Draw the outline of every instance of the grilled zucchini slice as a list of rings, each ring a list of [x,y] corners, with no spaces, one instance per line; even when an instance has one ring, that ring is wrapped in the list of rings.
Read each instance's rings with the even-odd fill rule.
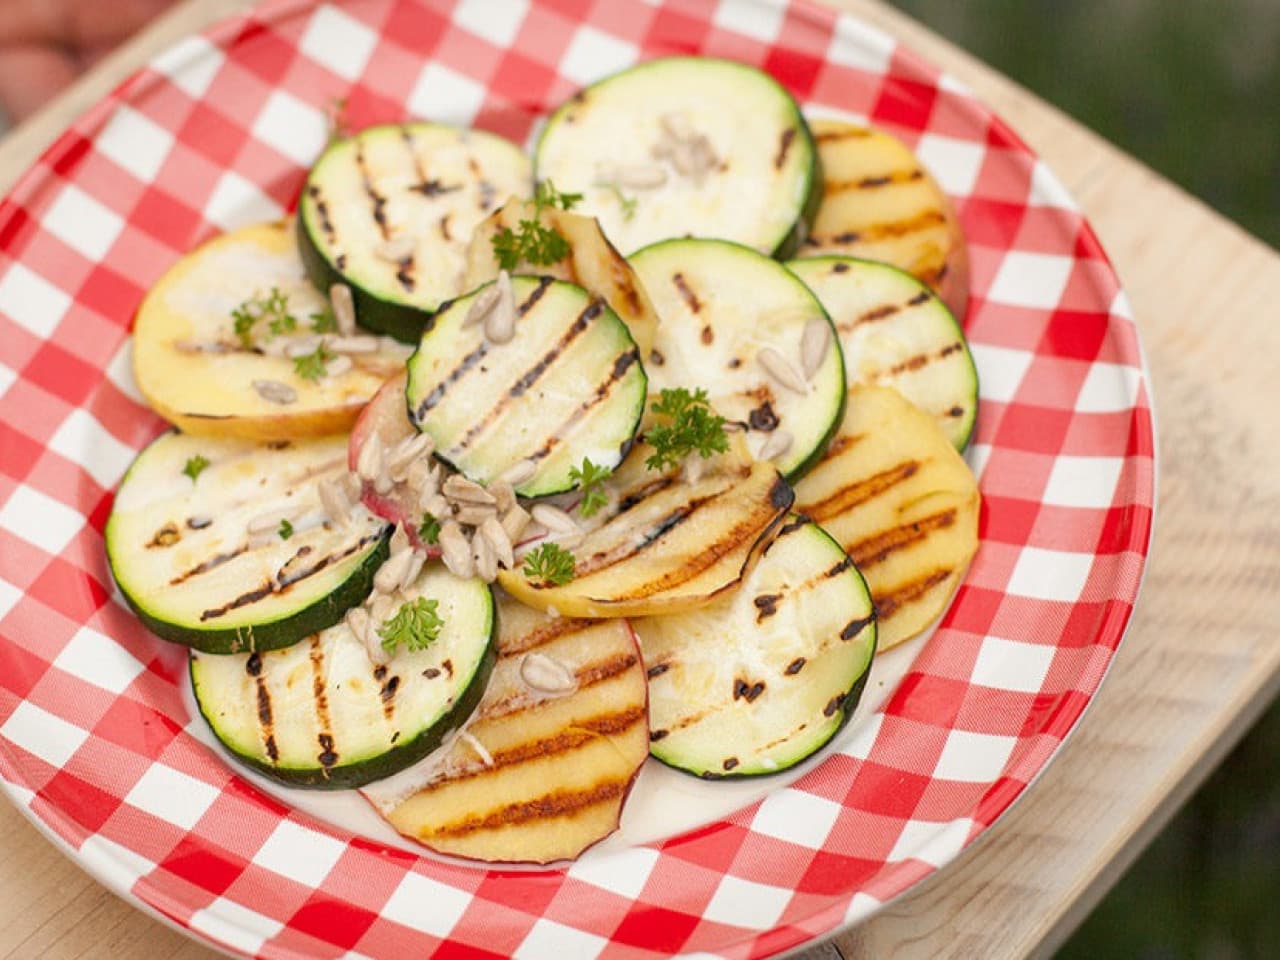
[[[464,737],[400,776],[367,786],[362,793],[399,832],[438,852],[475,860],[543,863],[570,859],[615,830],[632,783],[649,752],[645,677],[632,631],[625,620],[595,621],[548,617],[508,600],[500,604],[497,667]]]
[[[793,766],[826,744],[851,716],[867,680],[876,646],[875,611],[865,582],[841,547],[810,519],[792,515],[780,529],[737,591],[695,611],[636,620],[650,686],[650,739],[652,756],[671,766],[706,779],[771,774]]]
[[[506,343],[491,342],[482,323],[467,323],[468,313],[485,288],[454,301],[441,310],[408,363],[407,403],[411,421],[434,439],[436,454],[474,481],[487,484],[517,461],[530,460],[537,466],[534,474],[516,488],[519,495],[534,497],[570,490],[575,484],[569,473],[586,457],[598,466],[614,468],[629,450],[644,408],[647,380],[636,345],[627,329],[607,304],[576,285],[548,278],[518,277],[512,279],[516,318],[513,337]]]
[[[609,482],[610,503],[582,522],[583,538],[571,548],[576,560],[573,579],[561,585],[527,575],[522,569],[498,571],[499,583],[515,598],[532,607],[577,617],[623,617],[672,612],[704,605],[739,584],[769,532],[782,520],[794,497],[793,491],[770,462],[752,462],[733,453],[713,459],[697,479],[689,483],[681,471],[651,472],[644,467],[652,448],[640,443]]]
[[[461,293],[467,246],[475,226],[512,196],[527,196],[531,191],[530,163],[518,146],[492,133],[421,122],[369,128],[328,148],[312,168],[303,189],[297,218],[299,249],[311,280],[321,291],[340,281],[352,288],[357,323],[406,342],[416,342],[431,314],[445,301]]]
[[[582,211],[598,217],[608,237],[626,254],[662,239],[687,236],[718,237],[740,242],[768,255],[790,256],[821,200],[821,177],[812,138],[793,98],[776,80],[750,65],[705,57],[673,57],[653,60],[612,75],[575,94],[550,117],[537,145],[535,163],[538,179],[551,179],[560,190],[584,193]]]
[[[382,381],[403,366],[408,350],[385,340],[374,351],[350,354],[346,371],[307,379],[299,374],[299,366],[279,348],[292,343],[301,348],[329,303],[307,282],[289,223],[252,225],[210,240],[179,261],[161,277],[142,302],[134,324],[133,354],[135,382],[152,407],[169,422],[189,433],[267,440],[330,434],[347,430]],[[269,301],[277,308],[246,330],[244,339],[236,334],[236,312],[256,309]],[[279,385],[261,392],[262,384]]]
[[[469,718],[483,694],[494,660],[495,615],[492,593],[483,581],[458,579],[438,564],[430,564],[402,596],[402,600],[433,599],[443,624],[437,638],[424,649],[410,652],[399,646],[387,664],[375,665],[362,642],[341,622],[287,649],[233,656],[191,655],[190,670],[195,698],[213,733],[237,759],[272,779],[290,786],[333,789],[356,787],[396,773],[427,755]]]
[[[969,261],[966,243],[950,199],[904,143],[889,134],[839,120],[819,119],[810,122],[823,172],[822,198],[811,230],[798,251],[799,255],[838,254],[884,262],[906,271],[934,290],[957,318],[964,318],[969,296]]]
[[[923,631],[944,611],[977,548],[980,495],[973,474],[932,417],[924,413],[891,387],[859,386],[851,390],[845,419],[823,458],[796,487],[796,509],[822,525],[850,555],[870,586],[878,615],[879,649],[887,650]]]
[[[844,357],[847,383],[892,386],[936,420],[958,451],[964,451],[974,431],[978,398],[978,381],[976,368],[964,334],[948,307],[922,283],[894,266],[846,257],[830,256],[792,260],[786,265],[815,293],[835,323]]]
[[[346,437],[339,436],[269,445],[234,439],[197,437],[172,432],[161,435],[140,453],[120,484],[105,531],[107,559],[118,586],[143,623],[159,636],[207,652],[223,654],[260,651],[286,646],[339,621],[347,609],[362,602],[371,590],[373,575],[387,556],[390,527],[361,507],[354,507],[345,525],[329,520],[319,502],[318,483],[339,480],[346,474]]]
[[[662,242],[639,251],[630,259],[662,318],[647,366],[653,392],[674,387],[705,388],[715,411],[745,428],[752,452],[758,456],[777,450],[770,458],[789,479],[800,475],[819,454],[839,422],[845,396],[845,372],[831,322],[818,299],[782,265],[742,245],[714,240],[681,239]],[[806,372],[803,343],[816,332],[828,346],[812,368]],[[778,378],[779,366],[791,370],[785,381]]]

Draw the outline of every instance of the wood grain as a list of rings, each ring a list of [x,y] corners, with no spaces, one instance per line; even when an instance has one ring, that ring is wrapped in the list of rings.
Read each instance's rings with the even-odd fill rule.
[[[1259,412],[1280,400],[1276,377],[1280,332],[1273,305],[1280,282],[1280,257],[1082,127],[906,18],[871,0],[840,0],[839,4],[879,26],[968,84],[1039,152],[1081,203],[1120,273],[1134,306],[1152,374],[1159,432],[1159,504],[1147,577],[1128,636],[1097,699],[1057,758],[1008,815],[954,863],[834,943],[846,957],[949,958],[1047,956],[1064,939],[1280,689],[1280,647],[1270,639],[1280,616],[1280,452]],[[49,843],[8,803],[0,808],[0,958],[105,956],[137,960],[193,960],[216,956],[112,896]],[[188,0],[102,64],[47,110],[0,143],[0,189],[7,186],[70,120],[167,43],[245,6],[244,0]],[[831,957],[830,944],[804,951],[808,960]]]

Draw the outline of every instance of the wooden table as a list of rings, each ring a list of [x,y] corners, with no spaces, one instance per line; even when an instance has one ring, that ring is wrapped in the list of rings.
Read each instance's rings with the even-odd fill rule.
[[[1159,431],[1159,494],[1153,549],[1137,611],[1111,673],[1081,724],[1045,773],[997,825],[952,864],[859,927],[805,953],[806,960],[824,957],[966,958],[1047,955],[1064,940],[1280,690],[1280,515],[1280,451],[1268,422],[1280,397],[1279,255],[1062,114],[908,19],[871,0],[839,0],[840,5],[875,23],[966,82],[1028,141],[1072,191],[1097,230],[1132,300],[1151,369]],[[8,803],[0,808],[0,958],[109,956],[123,960],[194,960],[215,955],[116,898],[59,853]],[[101,64],[69,92],[0,143],[0,192],[7,187],[66,124],[136,67],[177,38],[248,5],[244,0],[187,0]]]

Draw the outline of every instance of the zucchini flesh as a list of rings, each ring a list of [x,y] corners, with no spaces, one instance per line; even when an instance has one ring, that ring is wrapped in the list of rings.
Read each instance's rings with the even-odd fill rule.
[[[831,323],[818,299],[784,267],[746,247],[721,241],[680,239],[654,244],[630,258],[662,319],[647,366],[653,394],[668,387],[705,388],[714,410],[745,429],[751,451],[759,455],[777,431],[790,436],[789,444],[771,459],[788,478],[798,477],[819,454],[839,422],[845,395],[844,367]],[[806,380],[803,376],[802,342],[809,323],[825,324],[829,346],[820,364]],[[761,358],[764,350],[780,354],[804,382],[801,390],[786,386],[768,373]]]
[[[978,384],[976,368],[964,334],[947,306],[920,281],[891,265],[845,257],[831,256],[792,260],[786,265],[815,293],[832,318],[843,350],[847,383],[892,386],[920,408],[935,418],[957,450],[964,450],[972,436],[977,412]]]
[[[950,199],[904,143],[889,134],[838,120],[819,119],[810,121],[823,171],[823,195],[811,230],[798,251],[801,256],[836,254],[873,260],[899,267],[933,289],[957,317],[964,318],[969,296],[969,261],[966,243]]]
[[[758,554],[759,548],[793,502],[794,492],[770,462],[749,462],[733,453],[713,459],[695,482],[687,482],[680,471],[657,473],[645,469],[645,460],[654,450],[639,443],[608,484],[613,490],[609,505],[580,522],[585,535],[572,551],[576,559],[574,579],[561,585],[527,576],[522,570],[499,570],[498,581],[513,597],[532,607],[582,617],[640,616],[687,609],[705,604],[736,586]]]
[[[513,340],[498,345],[487,340],[483,323],[466,324],[467,315],[479,290],[450,303],[437,317],[408,364],[407,402],[411,421],[434,438],[436,454],[474,481],[487,484],[520,459],[533,461],[537,472],[515,489],[523,496],[534,497],[570,490],[575,484],[569,473],[587,457],[598,466],[614,468],[630,448],[643,411],[647,380],[636,346],[624,324],[605,303],[575,285],[546,278],[518,277],[511,279],[517,315]]]
[[[268,445],[242,440],[191,436],[168,432],[141,452],[121,482],[104,535],[111,571],[131,607],[156,635],[215,654],[268,650],[293,643],[340,620],[348,608],[363,601],[371,589],[373,575],[387,555],[390,527],[358,505],[345,526],[329,521],[320,504],[317,484],[345,476],[346,438],[341,436]],[[249,533],[250,524],[279,510],[291,517],[288,537],[273,532]],[[186,471],[202,460],[208,463],[193,479]]]
[[[287,649],[228,657],[192,653],[190,668],[195,698],[214,734],[235,757],[270,778],[295,787],[352,788],[392,774],[421,759],[468,719],[483,693],[493,662],[494,607],[490,589],[480,580],[460,580],[436,564],[431,564],[402,596],[406,602],[421,597],[435,599],[443,625],[437,639],[424,649],[410,653],[400,646],[388,664],[374,665],[363,644],[342,622]]]
[[[978,546],[979,490],[974,476],[935,421],[891,387],[859,386],[851,390],[845,418],[821,461],[796,486],[796,509],[822,525],[850,555],[868,582],[878,612],[879,648],[884,651],[922,632],[944,611]]]
[[[429,123],[371,127],[330,147],[313,166],[301,195],[298,220],[299,248],[311,279],[322,290],[339,281],[352,287],[357,323],[408,342],[416,340],[428,318],[444,301],[460,293],[467,246],[475,226],[514,195],[523,196],[530,192],[530,166],[520,147],[493,134]],[[413,237],[405,252],[395,249],[399,237]]]
[[[851,715],[866,683],[876,645],[875,612],[867,586],[847,555],[827,533],[807,518],[792,516],[785,522],[736,592],[698,610],[635,621],[650,682],[651,754],[668,765],[707,779],[771,774],[794,765],[825,745]]]
[[[467,727],[468,734],[399,776],[367,786],[362,793],[399,832],[438,852],[477,860],[542,863],[570,859],[615,830],[632,783],[648,754],[647,693],[645,676],[632,630],[625,620],[595,621],[548,617],[509,600],[500,603],[498,660],[484,697]],[[527,658],[541,661],[572,676],[573,689],[552,695],[530,686],[522,677]]]
[[[560,190],[585,194],[581,211],[598,217],[608,237],[626,254],[659,240],[680,236],[719,237],[743,243],[765,254],[789,255],[822,197],[817,155],[807,126],[793,98],[772,77],[746,64],[705,57],[674,57],[649,61],[606,78],[577,93],[550,117],[537,146],[535,163],[538,179],[552,180]],[[672,161],[655,157],[673,117],[708,140],[716,160],[701,179],[681,174]],[[660,186],[636,189],[601,182],[601,165],[658,165],[667,176]]]

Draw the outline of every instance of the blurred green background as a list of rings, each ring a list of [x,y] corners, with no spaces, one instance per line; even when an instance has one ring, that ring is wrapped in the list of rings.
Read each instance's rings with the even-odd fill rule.
[[[890,0],[897,7],[1040,95],[1195,195],[1272,246],[1280,248],[1280,0]],[[1280,706],[1267,713],[1062,948],[1059,960],[1122,958],[1129,960],[1280,958]]]

